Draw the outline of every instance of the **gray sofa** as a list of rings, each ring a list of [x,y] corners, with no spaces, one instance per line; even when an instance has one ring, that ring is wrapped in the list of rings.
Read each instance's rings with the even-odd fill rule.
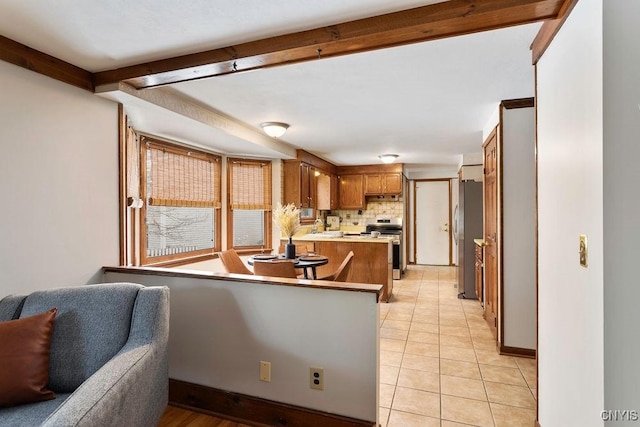
[[[145,287],[136,284],[118,283],[63,288],[34,292],[27,296],[8,296],[0,300],[0,321],[22,318],[41,313],[55,307],[58,311],[53,325],[49,370],[49,388],[56,393],[57,399],[0,409],[0,426],[156,426],[166,407],[168,398],[168,364],[167,347],[169,324],[169,290],[165,287]]]

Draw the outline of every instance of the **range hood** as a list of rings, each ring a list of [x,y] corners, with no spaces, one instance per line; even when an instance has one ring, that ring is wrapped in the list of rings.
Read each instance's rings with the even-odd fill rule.
[[[365,198],[367,202],[376,202],[374,201],[383,202],[398,202],[402,200],[401,195],[397,195],[393,194],[395,195],[384,195],[370,196],[366,196]]]

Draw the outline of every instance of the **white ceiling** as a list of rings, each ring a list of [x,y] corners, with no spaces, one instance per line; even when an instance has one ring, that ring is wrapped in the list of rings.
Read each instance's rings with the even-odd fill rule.
[[[529,47],[541,24],[523,26],[358,54],[205,79],[172,85],[171,90],[241,121],[257,130],[262,121],[284,121],[292,126],[282,139],[295,147],[303,148],[339,165],[378,163],[377,155],[386,152],[399,153],[399,161],[419,168],[428,165],[457,165],[462,154],[481,152],[482,129],[500,100],[534,96],[534,78]],[[0,34],[93,72],[106,70],[162,58],[216,48],[438,2],[411,0],[308,1],[290,0],[193,0],[178,3],[172,0],[64,0],[52,2],[37,0],[0,0]],[[118,92],[107,95],[122,102],[138,130],[236,155],[278,157],[277,151],[264,147]]]

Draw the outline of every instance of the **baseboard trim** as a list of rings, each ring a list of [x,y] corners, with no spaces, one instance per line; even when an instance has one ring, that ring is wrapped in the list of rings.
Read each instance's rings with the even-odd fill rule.
[[[508,355],[522,357],[532,358],[536,358],[536,349],[530,349],[515,347],[504,346],[500,345],[499,348],[499,353],[502,355]]]
[[[357,427],[371,427],[376,425],[374,421],[366,421],[332,414],[237,393],[225,391],[209,387],[173,379],[169,379],[169,401],[171,405],[177,406],[197,412],[204,412],[232,420],[257,425],[297,427],[295,426]]]

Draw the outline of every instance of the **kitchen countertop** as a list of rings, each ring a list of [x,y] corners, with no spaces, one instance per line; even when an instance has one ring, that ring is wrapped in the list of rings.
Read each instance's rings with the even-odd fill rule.
[[[375,238],[368,236],[362,236],[358,234],[352,235],[345,235],[342,237],[334,237],[326,236],[321,233],[310,233],[304,235],[298,236],[294,236],[292,240],[295,244],[296,241],[322,241],[343,242],[347,242],[351,243],[355,242],[372,243],[389,243],[394,237],[388,236],[382,236]]]

